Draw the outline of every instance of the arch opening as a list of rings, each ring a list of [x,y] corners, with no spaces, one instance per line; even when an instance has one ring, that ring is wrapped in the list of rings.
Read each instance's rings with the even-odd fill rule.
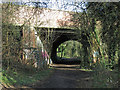
[[[57,63],[64,64],[80,64],[81,62],[84,58],[84,50],[83,46],[81,42],[77,40],[70,40],[66,41],[60,44],[56,49],[56,55]]]
[[[57,55],[57,47],[58,49],[61,44],[62,46],[62,44],[67,42],[68,41],[72,41],[76,43],[78,43],[82,46],[79,46],[83,48],[80,50],[84,49],[83,53],[82,54],[84,53],[85,54],[81,56],[81,58],[84,57],[84,59],[82,59],[87,61],[87,57],[86,57],[88,52],[87,51],[87,47],[89,47],[88,41],[87,40],[87,36],[82,33],[81,35],[75,34],[71,33],[73,34],[69,33],[63,33],[65,34],[61,34],[58,38],[56,38],[52,45],[51,54],[51,56],[52,62],[58,64],[56,63],[60,64],[65,62],[65,60],[63,60],[63,57],[61,61],[61,57],[60,59],[59,55]],[[66,58],[70,59],[69,56]],[[79,54],[78,56],[76,56],[78,59]],[[79,62],[80,64],[80,61]]]
[[[83,54],[83,48],[81,43],[75,40],[70,40],[66,41],[60,44],[57,49],[57,56],[58,60],[69,60],[67,61],[76,60],[81,60],[83,56],[84,52]]]

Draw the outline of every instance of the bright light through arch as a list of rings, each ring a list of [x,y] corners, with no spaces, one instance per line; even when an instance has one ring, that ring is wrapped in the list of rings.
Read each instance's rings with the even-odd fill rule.
[[[59,46],[57,49],[57,57],[62,58],[81,58],[83,55],[83,51],[82,44],[80,42],[72,40],[68,40],[70,41],[67,41],[63,43],[60,45]]]

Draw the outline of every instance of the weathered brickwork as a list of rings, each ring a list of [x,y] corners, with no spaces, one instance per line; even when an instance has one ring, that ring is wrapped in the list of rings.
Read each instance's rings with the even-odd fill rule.
[[[70,25],[74,24],[70,21],[72,17],[72,14],[75,14],[72,12],[62,11],[58,10],[54,10],[43,8],[45,9],[41,8],[38,8],[26,6],[22,6],[8,5],[10,6],[6,5],[3,5],[2,7],[3,9],[2,14],[3,14],[2,16],[4,20],[3,22],[6,23],[6,22],[11,23],[17,25],[23,25],[23,24],[27,25],[31,25],[35,27],[52,27],[56,28],[65,26],[66,27],[70,27]],[[5,13],[7,12],[8,14]],[[9,14],[11,15],[8,15]]]

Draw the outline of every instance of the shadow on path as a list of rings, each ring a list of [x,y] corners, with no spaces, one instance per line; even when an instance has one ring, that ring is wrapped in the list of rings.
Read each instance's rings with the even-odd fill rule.
[[[92,73],[91,71],[83,71],[78,68],[78,65],[69,65],[59,64],[55,64],[51,66],[51,67],[55,68],[51,70],[55,71],[54,72],[49,78],[41,83],[40,82],[38,83],[37,84],[35,87],[42,88],[90,88],[91,86],[91,79],[90,77]]]

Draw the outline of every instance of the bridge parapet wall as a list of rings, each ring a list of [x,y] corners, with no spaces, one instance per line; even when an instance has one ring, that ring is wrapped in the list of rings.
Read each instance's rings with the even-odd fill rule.
[[[72,15],[75,13],[71,12],[57,10],[53,10],[44,8],[38,8],[27,6],[12,5],[4,4],[6,5],[2,5],[2,15],[3,23],[7,23],[6,22],[11,24],[11,23],[15,25],[31,25],[35,27],[55,27],[53,28],[64,27],[62,26],[66,27],[70,27],[73,23],[74,22],[70,21],[72,17]]]

